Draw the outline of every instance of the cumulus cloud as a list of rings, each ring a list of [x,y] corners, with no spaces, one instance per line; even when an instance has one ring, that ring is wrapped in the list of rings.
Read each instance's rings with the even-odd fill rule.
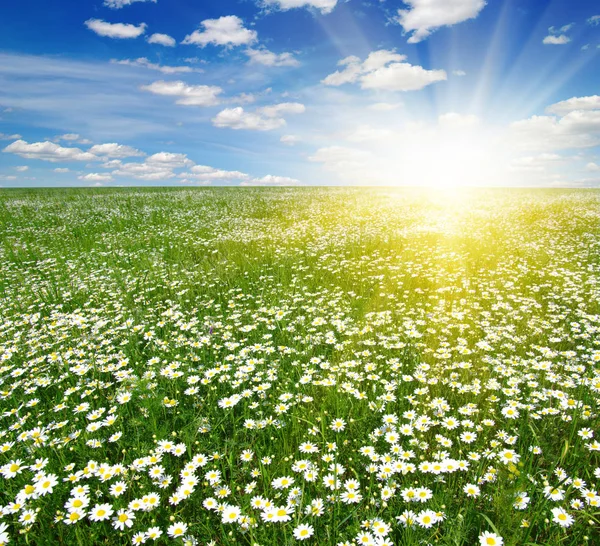
[[[428,37],[432,32],[441,27],[454,25],[477,17],[486,4],[486,0],[404,0],[410,9],[399,9],[395,21],[399,23],[407,33],[412,32],[408,43],[418,43]]]
[[[274,53],[263,47],[255,49],[250,48],[245,51],[246,55],[248,55],[250,64],[261,64],[267,66],[290,66],[292,67],[299,66],[299,62],[291,53],[287,52],[279,54]]]
[[[564,45],[570,42],[571,38],[565,34],[569,32],[574,25],[574,23],[570,23],[559,28],[549,27],[548,31],[549,33],[543,40],[543,44],[550,45]]]
[[[167,180],[176,176],[172,169],[158,165],[153,165],[145,163],[125,163],[112,173],[114,176],[127,178],[131,178],[139,180],[150,181]]]
[[[148,85],[142,86],[141,89],[159,95],[177,97],[176,104],[191,106],[211,106],[219,104],[220,101],[218,96],[222,93],[223,89],[217,86],[195,85],[189,85],[181,81],[166,81],[160,80]]]
[[[321,83],[331,86],[338,86],[343,84],[359,82],[362,89],[368,89],[394,91],[408,91],[419,90],[433,83],[446,80],[448,76],[444,70],[427,70],[420,66],[407,63],[405,55],[401,55],[392,50],[381,50],[370,53],[364,63],[357,57],[351,56],[341,60],[338,65],[345,68],[329,75]]]
[[[117,158],[138,157],[146,155],[139,150],[132,147],[115,143],[105,143],[92,146],[89,150],[89,152],[98,156],[101,156],[109,158]]]
[[[225,46],[232,46],[249,45],[253,43],[257,40],[257,32],[245,28],[242,20],[238,17],[233,15],[231,16],[224,16],[217,19],[209,19],[201,22],[201,26],[204,30],[197,30],[184,38],[183,44],[192,44],[200,47],[204,47],[209,44]]]
[[[160,65],[155,63],[151,63],[146,57],[131,60],[127,59],[121,60],[112,59],[111,62],[115,64],[130,66],[142,67],[159,71],[165,74],[192,73],[190,72],[202,72],[202,69],[194,69],[187,65],[181,66],[176,66]]]
[[[577,97],[573,97],[567,100],[556,103],[546,108],[547,113],[559,115],[564,115],[576,110],[600,110],[600,96],[594,95],[595,96]]]
[[[314,8],[321,11],[324,14],[330,13],[335,7],[337,3],[337,0],[263,0],[263,5],[276,7],[281,10],[287,10],[295,8]]]
[[[159,152],[150,156],[146,159],[146,163],[152,165],[163,168],[172,168],[170,169],[188,167],[193,165],[193,161],[188,158],[186,154],[181,153]]]
[[[553,116],[533,116],[527,119],[514,122],[510,126],[512,137],[517,145],[524,149],[541,150],[553,150],[591,147],[600,145],[600,110],[573,110],[561,117]]]
[[[30,169],[29,168],[28,166],[18,166],[14,167],[16,171],[21,172],[25,172]]]
[[[21,138],[23,137],[19,134],[11,134],[1,133],[0,131],[0,140],[17,140]]]
[[[137,26],[130,24],[116,23],[112,24],[99,19],[92,18],[86,21],[85,24],[88,28],[100,36],[118,39],[129,39],[136,38],[144,34],[147,25],[144,22]]]
[[[162,45],[168,47],[175,47],[176,43],[175,39],[170,36],[166,34],[159,33],[155,33],[147,38],[147,42],[151,44],[155,44]]]
[[[596,26],[600,25],[600,15],[596,15],[587,19],[587,23],[592,26]]]
[[[248,174],[238,171],[230,171],[218,169],[209,166],[201,165],[196,165],[191,168],[189,172],[184,173],[180,175],[181,178],[192,179],[199,181],[211,182],[216,181],[245,180],[250,178]]]
[[[296,179],[289,177],[271,175],[267,175],[261,178],[254,178],[251,180],[242,182],[240,185],[243,186],[292,186],[299,185],[300,181]]]
[[[41,142],[29,143],[23,140],[17,140],[3,149],[4,153],[13,153],[28,159],[36,159],[53,162],[86,161],[98,160],[97,156],[89,152],[85,152],[78,148],[72,148],[62,147],[55,143],[47,141]]]
[[[110,181],[114,178],[109,174],[103,173],[89,173],[89,174],[78,176],[79,180],[91,182],[103,182]]]
[[[157,0],[104,0],[104,6],[114,9],[119,9],[137,2],[152,2],[156,4]]]
[[[550,45],[564,45],[570,42],[572,40],[568,36],[564,35],[547,35],[543,40],[543,44]]]
[[[276,129],[284,126],[286,122],[283,116],[287,114],[296,114],[303,113],[305,109],[304,105],[299,103],[282,103],[276,105],[268,106],[256,109],[254,112],[247,112],[242,107],[230,108],[221,111],[212,119],[213,125],[217,127],[224,128],[266,131]]]
[[[597,164],[593,162],[589,162],[586,166],[586,170],[588,171],[595,172],[600,171],[600,166]]]
[[[142,162],[136,162],[122,163],[117,160],[113,163],[117,168],[112,173],[112,177],[120,177],[146,181],[155,181],[168,180],[177,176],[174,171],[178,169],[193,167],[194,162],[188,158],[186,154],[166,152],[159,152],[148,157]]]

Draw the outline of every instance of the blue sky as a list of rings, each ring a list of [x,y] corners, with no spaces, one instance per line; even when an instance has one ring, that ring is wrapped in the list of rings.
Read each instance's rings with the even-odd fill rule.
[[[600,4],[595,0],[406,0],[89,0],[21,1],[0,3],[0,186],[239,185],[339,184],[448,186],[457,184],[596,187],[600,185]]]

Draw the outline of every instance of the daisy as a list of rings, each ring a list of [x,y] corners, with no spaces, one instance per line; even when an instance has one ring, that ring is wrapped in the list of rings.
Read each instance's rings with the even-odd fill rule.
[[[493,533],[487,531],[482,533],[479,537],[480,546],[502,546],[504,543],[502,537],[494,533]]]
[[[294,529],[293,533],[294,537],[298,540],[305,540],[311,537],[314,533],[314,529],[311,525],[301,524]]]
[[[437,513],[431,510],[426,510],[417,515],[416,521],[421,527],[425,528],[429,528],[435,524],[438,520]]]
[[[553,517],[553,521],[561,526],[566,528],[572,525],[574,518],[564,510],[558,507],[556,507],[551,510]]]
[[[47,494],[52,492],[54,488],[58,483],[57,475],[50,474],[48,475],[42,475],[38,481],[37,479],[35,486],[35,490],[38,495],[43,496]]]
[[[63,520],[66,525],[71,525],[76,523],[85,517],[86,513],[81,509],[77,508],[69,511],[67,515]]]
[[[463,490],[468,497],[475,498],[479,496],[480,494],[480,489],[477,485],[473,484],[466,484],[463,489]]]
[[[120,509],[117,514],[113,519],[113,527],[118,530],[124,530],[125,527],[132,527],[135,516],[133,512],[124,509]]]
[[[110,504],[96,504],[87,517],[92,521],[101,521],[106,520],[110,518],[114,512]]]
[[[148,539],[156,540],[157,539],[163,534],[160,528],[158,527],[149,527],[145,534]]]
[[[182,537],[186,532],[188,527],[186,523],[181,522],[177,522],[169,527],[167,531],[170,537],[175,538]]]
[[[132,538],[132,544],[136,545],[138,544],[142,544],[146,542],[147,538],[146,534],[142,532],[137,532]]]
[[[113,484],[110,488],[110,494],[116,497],[117,497],[123,494],[127,489],[127,485],[122,481],[118,481]]]
[[[223,523],[234,523],[238,521],[241,515],[241,511],[239,507],[230,505],[226,505],[221,513]]]

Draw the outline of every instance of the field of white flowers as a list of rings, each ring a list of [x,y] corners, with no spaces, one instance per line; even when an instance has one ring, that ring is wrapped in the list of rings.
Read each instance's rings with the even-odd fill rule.
[[[452,195],[388,189],[215,189],[5,190],[0,198],[0,544],[56,545],[140,544],[377,546],[448,545],[458,546],[599,545],[600,537],[600,191],[475,190]]]

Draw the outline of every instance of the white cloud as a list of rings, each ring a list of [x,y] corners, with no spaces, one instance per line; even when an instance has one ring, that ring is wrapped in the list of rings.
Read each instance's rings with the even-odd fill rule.
[[[175,47],[176,43],[175,39],[170,36],[166,34],[159,33],[155,33],[147,38],[147,42],[151,44],[155,44],[162,45],[168,47]]]
[[[404,105],[401,103],[397,103],[377,102],[379,103],[374,103],[368,106],[370,110],[382,112],[386,112],[396,110]]]
[[[453,70],[452,73],[454,76],[463,77],[467,75],[467,74],[465,71],[461,70]]]
[[[152,2],[156,4],[157,0],[104,0],[104,6],[114,9],[119,9],[137,2]]]
[[[267,66],[289,66],[294,67],[299,66],[299,62],[291,53],[287,52],[279,54],[274,53],[263,47],[256,49],[248,48],[245,53],[248,55],[250,64],[261,64]]]
[[[24,172],[30,169],[29,168],[28,166],[17,166],[15,167],[14,167],[16,171],[20,172]]]
[[[30,159],[38,159],[51,162],[70,161],[90,161],[99,159],[95,155],[85,152],[78,148],[70,148],[62,147],[52,142],[47,141],[43,142],[29,143],[23,140],[17,140],[3,149],[3,152],[16,154],[22,157]]]
[[[187,167],[191,166],[195,163],[188,158],[186,154],[181,153],[159,152],[150,156],[146,159],[146,163],[152,165],[163,168],[170,168],[170,169]]]
[[[348,83],[360,82],[361,89],[369,89],[395,91],[408,91],[419,90],[433,83],[446,80],[448,76],[444,70],[427,70],[420,66],[404,62],[407,57],[388,50],[381,50],[370,53],[363,63],[358,57],[352,56],[341,60],[338,64],[346,68],[329,75],[321,82],[326,85],[337,86]]]
[[[55,168],[53,171],[57,173],[66,173],[70,172],[70,169],[66,168]]]
[[[243,26],[243,22],[238,16],[224,16],[217,19],[210,19],[200,22],[204,30],[197,30],[185,37],[182,44],[192,44],[204,47],[209,44],[225,46],[232,46],[249,45],[253,43],[257,40],[257,31],[247,29]]]
[[[18,177],[14,175],[0,175],[0,180],[6,181],[10,181],[17,180]]]
[[[524,149],[541,150],[553,150],[591,147],[600,145],[600,110],[573,110],[562,117],[548,116],[534,116],[527,119],[514,122],[510,126],[512,137],[517,145]]]
[[[222,93],[222,89],[216,86],[196,85],[188,85],[181,81],[166,81],[160,80],[148,85],[142,86],[141,89],[148,91],[154,94],[168,96],[177,97],[177,104],[189,106],[211,106],[219,104],[220,101],[218,95]]]
[[[353,56],[349,56],[339,61],[337,66],[345,66],[344,70],[339,70],[327,76],[321,83],[332,86],[339,86],[348,83],[355,83],[362,71],[362,67],[360,58]],[[398,56],[404,58],[404,56]]]
[[[118,177],[131,178],[141,180],[150,181],[167,180],[176,176],[172,169],[166,166],[158,165],[154,165],[146,163],[125,163],[116,170],[112,172],[113,176]]]
[[[556,45],[564,45],[571,42],[571,38],[566,35],[573,27],[575,23],[571,23],[558,28],[552,26],[548,28],[549,35],[543,39],[543,44]]]
[[[591,162],[586,165],[586,170],[588,171],[595,172],[600,171],[600,166],[597,164],[593,162]]]
[[[230,108],[221,111],[212,119],[213,125],[220,128],[224,128],[266,131],[276,129],[285,125],[286,121],[282,116],[288,114],[296,114],[303,113],[305,109],[304,105],[299,103],[283,103],[275,105],[259,108],[252,112],[246,112],[242,107]]]
[[[335,7],[337,3],[337,0],[263,0],[263,4],[266,6],[273,6],[283,10],[289,10],[289,9],[306,7],[307,8],[314,8],[319,10],[324,14],[330,13]]]
[[[367,74],[361,78],[361,87],[364,89],[374,89],[394,91],[408,91],[419,90],[433,83],[448,79],[444,70],[426,70],[420,66],[416,66],[405,63],[393,63],[386,67],[381,68]]]
[[[594,95],[595,96],[577,97],[573,97],[567,100],[556,103],[546,108],[546,112],[551,114],[564,115],[576,110],[600,110],[600,96]]]
[[[589,25],[596,26],[600,25],[600,15],[596,15],[587,19],[587,22]]]
[[[110,181],[114,178],[109,174],[97,173],[89,173],[89,174],[78,176],[79,180],[91,182],[101,182]]]
[[[239,180],[245,180],[249,178],[248,174],[238,171],[230,171],[217,169],[209,166],[197,165],[190,169],[190,172],[179,175],[182,178],[191,178],[197,181],[204,181],[209,182],[216,181]]]
[[[239,185],[244,186],[292,186],[299,185],[300,181],[296,179],[288,177],[279,176],[271,175],[267,175],[261,178],[255,178],[249,181],[243,182]]]
[[[155,63],[151,63],[147,58],[144,57],[132,60],[127,59],[121,60],[112,59],[111,62],[115,64],[142,67],[159,71],[165,74],[189,73],[194,72],[204,72],[200,69],[194,69],[187,65],[181,66],[176,66],[160,65]]]
[[[21,138],[23,137],[19,134],[10,134],[0,133],[0,140],[17,140]]]
[[[477,17],[480,12],[486,5],[486,0],[403,0],[411,8],[398,10],[398,16],[395,20],[402,26],[405,32],[413,32],[408,43],[417,43],[428,37],[432,32],[441,27],[454,25]]]
[[[88,151],[93,154],[110,158],[117,158],[138,157],[146,155],[142,152],[132,147],[115,143],[105,143],[92,146]]]
[[[543,40],[543,44],[550,45],[564,45],[570,42],[572,40],[568,36],[564,35],[547,35]]]
[[[291,146],[292,146],[296,144],[300,141],[299,137],[295,135],[284,135],[280,138],[280,142],[281,142],[286,145]]]
[[[99,19],[92,18],[86,21],[85,24],[90,30],[101,36],[119,39],[129,39],[136,38],[145,33],[146,25],[144,22],[137,26],[130,24],[116,23],[112,24]]]

